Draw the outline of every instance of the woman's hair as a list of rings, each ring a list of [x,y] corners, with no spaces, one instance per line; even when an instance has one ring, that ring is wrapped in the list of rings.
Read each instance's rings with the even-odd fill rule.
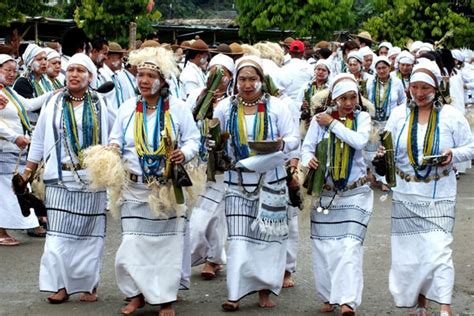
[[[418,58],[426,58],[432,61],[435,61],[438,66],[440,70],[442,75],[447,75],[446,70],[445,72],[445,67],[441,58],[440,54],[434,51],[427,51],[420,55]]]
[[[453,56],[450,50],[446,48],[442,48],[437,52],[440,54],[442,62],[447,70],[448,71],[448,75],[451,76],[455,70],[455,64]]]
[[[86,45],[89,41],[87,36],[83,30],[79,28],[75,27],[66,31],[66,32],[63,36],[61,42],[63,55],[64,54],[68,56],[72,56],[80,49],[84,49],[85,46],[87,50],[87,45]],[[86,53],[88,52],[83,52]]]
[[[349,40],[344,43],[342,47],[342,50],[345,56],[347,50],[350,51],[355,49],[359,49],[360,47],[355,41],[351,40]]]

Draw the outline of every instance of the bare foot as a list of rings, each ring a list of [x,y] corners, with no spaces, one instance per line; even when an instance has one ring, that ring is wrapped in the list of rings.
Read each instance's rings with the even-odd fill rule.
[[[50,303],[53,304],[60,304],[68,300],[69,298],[69,296],[64,288],[63,288],[59,290],[59,291],[52,295],[47,298]]]
[[[130,299],[130,301],[127,305],[122,308],[121,309],[121,313],[125,315],[129,315],[136,311],[138,309],[144,307],[145,303],[144,298],[142,294]]]
[[[270,291],[268,290],[261,290],[257,293],[259,293],[259,306],[262,308],[272,308],[276,306],[276,305],[270,298]]]
[[[92,293],[83,293],[80,297],[80,301],[83,302],[96,302],[97,300],[97,296],[96,289],[94,289]]]
[[[344,316],[353,316],[355,315],[355,311],[349,306],[344,304],[344,305],[341,306],[341,315]]]
[[[442,304],[441,303],[440,310],[440,316],[452,316],[452,311],[450,305]]]
[[[175,316],[176,314],[171,302],[166,304],[162,304],[161,307],[159,314],[159,316]]]
[[[216,275],[222,268],[223,267],[219,264],[214,263],[210,262],[206,262],[201,273],[201,277],[206,280],[210,280],[214,279]]]
[[[291,288],[295,286],[294,281],[291,272],[287,271],[285,271],[283,282],[282,288]]]
[[[324,303],[320,308],[319,311],[323,313],[329,313],[334,311],[335,309],[333,305],[328,302]]]
[[[222,308],[226,311],[237,311],[239,308],[239,302],[237,301],[226,301],[223,305],[222,303]]]

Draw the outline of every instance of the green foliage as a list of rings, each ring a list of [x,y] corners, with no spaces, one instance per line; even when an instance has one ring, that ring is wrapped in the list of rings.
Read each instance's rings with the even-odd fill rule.
[[[238,14],[237,20],[240,26],[239,35],[247,38],[251,40],[255,38],[256,32],[265,30],[271,28],[276,28],[282,30],[294,30],[295,36],[300,37],[310,36],[318,38],[331,38],[334,31],[349,28],[354,24],[356,15],[352,9],[354,2],[353,0],[341,0],[337,1],[321,0],[262,0],[258,1],[250,0],[236,0],[239,16]]]
[[[124,47],[128,46],[129,30],[129,23],[133,22],[137,23],[137,39],[144,37],[148,33],[153,31],[152,24],[156,22],[161,16],[160,11],[152,11],[152,13],[147,13],[146,8],[149,0],[124,0],[120,1],[114,0],[81,0],[81,6],[76,7],[74,14],[74,19],[79,26],[83,28],[87,35],[91,37],[103,36],[110,40],[117,41]]]
[[[51,7],[44,4],[44,1],[40,0],[30,0],[26,1],[12,0],[2,0],[0,3],[0,26],[9,26],[12,20],[18,20],[22,22],[26,21],[26,16],[56,16],[59,14],[60,10],[54,7]]]
[[[360,29],[367,31],[378,41],[387,40],[398,46],[403,47],[411,40],[425,40],[429,39],[438,40],[449,30],[454,30],[454,37],[447,42],[453,44],[459,42],[461,46],[468,41],[474,41],[473,36],[472,25],[466,17],[451,10],[452,3],[448,1],[406,0],[393,0],[387,9],[363,23]],[[465,37],[471,34],[469,38]]]

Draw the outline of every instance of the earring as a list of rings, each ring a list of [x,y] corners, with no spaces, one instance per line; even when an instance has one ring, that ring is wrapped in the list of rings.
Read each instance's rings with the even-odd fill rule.
[[[410,100],[410,101],[407,106],[409,109],[414,109],[416,106],[416,104],[414,100]]]
[[[435,110],[435,111],[439,112],[441,109],[443,105],[440,101],[439,98],[437,101],[436,99],[433,103],[433,107]]]

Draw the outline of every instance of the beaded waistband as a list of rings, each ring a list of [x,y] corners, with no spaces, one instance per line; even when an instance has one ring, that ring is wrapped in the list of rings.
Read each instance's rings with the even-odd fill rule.
[[[356,188],[362,186],[367,183],[369,182],[369,181],[366,175],[353,182],[349,184],[345,187],[342,189],[336,189],[336,187],[334,185],[326,184],[323,185],[323,189],[329,191],[334,191],[345,192]]]
[[[437,181],[444,177],[448,176],[451,171],[451,169],[446,169],[441,172],[441,174],[437,174],[433,176],[428,176],[427,178],[423,179],[417,177],[406,173],[401,170],[398,167],[396,170],[396,174],[403,180],[407,182],[411,182],[411,181],[419,183],[420,182],[428,183],[432,181]]]

